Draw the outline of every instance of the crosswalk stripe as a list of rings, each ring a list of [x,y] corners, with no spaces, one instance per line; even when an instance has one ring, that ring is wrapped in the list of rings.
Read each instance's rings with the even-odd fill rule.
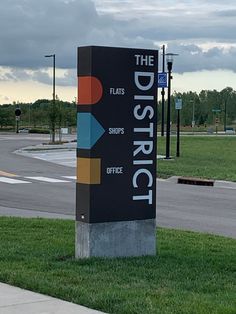
[[[57,179],[46,177],[24,177],[31,180],[42,181],[42,182],[55,183],[62,183],[71,182],[69,181]]]
[[[17,184],[32,183],[30,182],[21,180],[9,178],[7,177],[0,177],[0,182],[11,184]]]

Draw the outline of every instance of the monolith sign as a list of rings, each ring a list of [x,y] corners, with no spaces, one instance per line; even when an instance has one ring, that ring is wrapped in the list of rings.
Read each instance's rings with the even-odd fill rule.
[[[78,83],[77,130],[78,134],[77,143],[77,177],[76,200],[76,257],[103,256],[134,256],[150,254],[155,254],[156,181],[156,123],[158,57],[158,51],[150,50],[118,48],[90,46],[78,48]]]

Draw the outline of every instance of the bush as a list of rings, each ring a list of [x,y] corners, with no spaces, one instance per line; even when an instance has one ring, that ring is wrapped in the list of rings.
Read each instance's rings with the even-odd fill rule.
[[[30,129],[29,132],[30,133],[45,134],[50,134],[50,131],[47,129],[39,129],[33,128],[35,129]]]
[[[0,132],[5,132],[14,131],[16,130],[12,127],[2,127],[1,129],[0,127]]]

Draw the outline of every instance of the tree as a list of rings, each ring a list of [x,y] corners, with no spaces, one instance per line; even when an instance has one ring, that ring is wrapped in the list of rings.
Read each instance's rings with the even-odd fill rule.
[[[15,123],[15,121],[14,108],[10,105],[7,104],[5,105],[0,106],[0,126],[1,128],[6,127],[10,127],[8,126],[14,127]]]

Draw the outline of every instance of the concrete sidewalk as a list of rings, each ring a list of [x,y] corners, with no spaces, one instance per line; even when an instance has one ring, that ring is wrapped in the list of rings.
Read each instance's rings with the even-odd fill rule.
[[[36,293],[15,287],[6,284],[0,283],[0,313],[3,314],[95,314],[104,313],[71,303],[47,296]]]

